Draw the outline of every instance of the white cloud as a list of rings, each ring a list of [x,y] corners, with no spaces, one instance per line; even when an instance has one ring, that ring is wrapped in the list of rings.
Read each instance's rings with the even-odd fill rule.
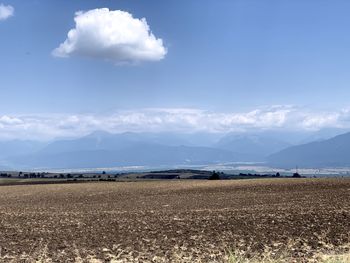
[[[341,126],[341,114],[339,113],[326,113],[322,115],[316,114],[312,114],[308,116],[305,116],[304,121],[303,119],[302,125],[306,128],[312,130],[317,130],[321,128],[328,127],[337,127]]]
[[[9,18],[14,15],[14,8],[12,6],[8,5],[0,4],[0,21],[3,20],[5,20]]]
[[[114,133],[129,132],[171,132],[188,133],[199,132],[222,133],[237,131],[241,132],[250,131],[273,130],[277,129],[303,131],[315,131],[324,128],[345,128],[350,129],[350,110],[345,109],[331,112],[314,112],[310,110],[291,106],[282,106],[265,107],[245,112],[210,112],[198,109],[174,108],[167,109],[161,108],[120,111],[108,114],[101,115],[95,114],[74,114],[38,115],[32,116],[22,115],[18,116],[0,115],[0,139],[13,139],[17,138],[24,139],[35,139],[46,140],[58,137],[79,137],[97,130],[103,130]]]
[[[118,10],[114,11],[104,8],[101,9],[96,9],[85,12],[80,11],[75,14],[75,28],[70,30],[65,41],[57,48],[53,51],[53,55],[57,57],[66,57],[77,56],[101,59],[111,61],[116,64],[131,63],[135,63],[143,61],[157,61],[163,59],[168,51],[164,47],[162,39],[154,37],[145,18],[139,19],[135,18],[128,12]]]
[[[0,124],[4,125],[8,125],[19,124],[23,122],[19,119],[15,117],[11,117],[6,115],[0,117]]]

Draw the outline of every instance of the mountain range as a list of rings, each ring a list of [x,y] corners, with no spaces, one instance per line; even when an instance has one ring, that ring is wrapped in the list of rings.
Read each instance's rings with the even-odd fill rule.
[[[326,140],[321,140],[286,148],[269,156],[267,159],[269,165],[277,167],[290,168],[297,166],[301,167],[310,168],[337,167],[350,167],[350,133],[345,133]]]
[[[115,134],[102,131],[97,131],[80,138],[55,140],[51,142],[25,141],[20,140],[0,142],[0,169],[16,169],[93,168],[127,166],[154,166],[195,165],[240,162],[267,162],[267,165],[275,167],[315,167],[338,166],[350,166],[350,146],[350,132],[333,137],[331,136],[344,130],[326,130],[313,133],[295,133],[272,131],[249,133],[209,134],[204,133],[198,134],[152,133],[136,133],[130,132]]]

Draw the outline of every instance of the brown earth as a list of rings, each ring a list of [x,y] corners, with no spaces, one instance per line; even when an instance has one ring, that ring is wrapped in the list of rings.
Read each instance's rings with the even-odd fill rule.
[[[66,262],[224,262],[229,250],[245,250],[251,253],[271,251],[277,254],[285,251],[297,258],[311,258],[316,252],[332,250],[342,252],[350,242],[350,179],[262,179],[258,180],[234,180],[222,181],[178,180],[135,182],[109,182],[74,184],[0,186],[0,262]]]

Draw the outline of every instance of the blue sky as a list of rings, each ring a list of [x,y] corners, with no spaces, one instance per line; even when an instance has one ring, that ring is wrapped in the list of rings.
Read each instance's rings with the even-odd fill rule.
[[[266,126],[281,122],[281,126],[289,126],[296,119],[311,123],[307,128],[330,126],[344,126],[348,118],[349,101],[350,35],[349,1],[295,0],[270,1],[236,0],[205,1],[195,0],[153,1],[55,0],[0,0],[4,6],[13,6],[14,15],[0,21],[0,120],[5,119],[2,130],[7,133],[12,132],[7,127],[9,119],[24,121],[30,118],[56,122],[55,118],[80,116],[85,119],[89,116],[123,116],[129,121],[130,114],[144,114],[141,125],[146,125],[151,111],[152,118],[167,116],[166,111],[181,112],[176,114],[184,115],[183,109],[187,109],[186,114],[201,113],[197,123],[216,124],[208,116],[213,119],[225,117],[224,123],[227,131],[240,128],[241,123],[226,121],[234,116],[244,116],[257,112],[257,116],[264,116],[268,111],[278,115],[277,121],[266,118]],[[67,39],[67,32],[76,27],[74,19],[76,12],[93,10],[107,7],[110,11],[121,10],[127,12],[137,19],[145,18],[157,41],[161,39],[165,52],[158,52],[154,60],[141,59],[135,63],[121,63],[96,56],[92,58],[82,51],[69,54],[65,59],[51,53]],[[287,125],[285,112],[294,112]],[[121,124],[116,122],[111,130],[117,131]],[[84,36],[87,44],[91,38]],[[25,129],[21,126],[10,129]],[[87,125],[78,121],[76,125]]]

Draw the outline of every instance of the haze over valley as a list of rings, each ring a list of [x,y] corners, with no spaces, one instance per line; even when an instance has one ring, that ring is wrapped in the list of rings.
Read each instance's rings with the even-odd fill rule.
[[[350,167],[347,141],[349,141],[350,133],[343,134],[343,129],[326,129],[315,132],[304,132],[294,133],[283,131],[274,131],[217,133],[203,133],[137,132],[111,133],[104,131],[96,131],[82,137],[66,139],[59,139],[47,141],[29,140],[6,140],[0,142],[1,152],[1,165],[3,170],[26,169],[68,169],[87,168],[148,167],[159,168],[163,167],[207,165],[241,163],[256,163],[260,165],[278,168],[293,168],[297,166],[304,168]],[[335,137],[332,136],[337,133],[342,134]]]

